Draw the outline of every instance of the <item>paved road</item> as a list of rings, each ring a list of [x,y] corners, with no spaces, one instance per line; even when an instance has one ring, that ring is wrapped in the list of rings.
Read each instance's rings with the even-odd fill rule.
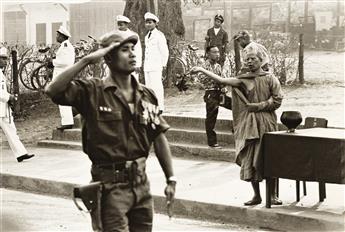
[[[59,198],[15,191],[1,188],[1,226],[0,231],[4,231],[8,232],[13,231],[50,231],[90,231],[90,221],[88,215],[84,215],[78,211],[71,200],[67,199]],[[257,231],[257,229],[244,226],[212,223],[210,222],[178,218],[174,218],[170,221],[166,215],[155,214],[154,223],[154,231],[240,231]]]

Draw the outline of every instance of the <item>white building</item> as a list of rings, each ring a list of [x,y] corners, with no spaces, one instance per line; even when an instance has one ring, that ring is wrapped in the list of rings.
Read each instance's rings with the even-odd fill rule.
[[[2,15],[1,35],[0,37],[1,41],[5,41],[10,44],[14,43],[31,44],[51,44],[55,42],[55,38],[56,30],[62,25],[68,28],[69,18],[69,6],[61,3],[22,3],[24,4],[16,3],[2,3]]]

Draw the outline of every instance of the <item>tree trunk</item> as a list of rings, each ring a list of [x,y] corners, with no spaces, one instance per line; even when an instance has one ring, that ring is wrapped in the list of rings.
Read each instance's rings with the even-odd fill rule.
[[[169,51],[179,41],[184,39],[185,30],[182,19],[181,0],[161,0],[157,1],[149,0],[127,0],[126,5],[124,11],[124,15],[130,18],[133,30],[139,34],[143,49],[145,48],[144,43],[144,38],[147,32],[145,28],[144,13],[149,12],[153,13],[159,17],[158,29],[164,33],[168,43]],[[168,74],[167,80],[169,87],[171,84],[171,80],[172,72],[168,62],[168,70],[171,70]],[[153,5],[155,2],[158,3],[158,7]],[[153,11],[158,8],[158,13]]]

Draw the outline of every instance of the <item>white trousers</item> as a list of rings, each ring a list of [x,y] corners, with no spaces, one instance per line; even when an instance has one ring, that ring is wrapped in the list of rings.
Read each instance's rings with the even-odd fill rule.
[[[13,121],[13,117],[12,116],[10,120],[9,117],[0,117],[0,126],[4,133],[6,137],[10,147],[14,154],[16,158],[20,156],[24,155],[28,153],[24,146],[20,140],[17,134],[17,131],[15,125]]]
[[[162,80],[162,71],[147,71],[149,72],[144,72],[145,80],[145,86],[153,90],[155,93],[158,100],[158,105],[160,109],[160,110],[164,111],[164,90]]]
[[[61,118],[61,125],[74,125],[74,122],[72,108],[71,106],[65,106],[59,105],[59,109]]]

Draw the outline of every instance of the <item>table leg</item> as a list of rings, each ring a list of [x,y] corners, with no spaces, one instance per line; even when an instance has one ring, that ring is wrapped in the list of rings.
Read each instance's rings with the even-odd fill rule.
[[[271,208],[271,200],[272,184],[272,178],[268,177],[266,179],[266,208]]]
[[[298,180],[296,180],[296,202],[299,202],[300,200],[300,181]]]
[[[322,202],[323,202],[326,197],[326,193],[325,184],[324,182],[319,182],[319,201]]]

